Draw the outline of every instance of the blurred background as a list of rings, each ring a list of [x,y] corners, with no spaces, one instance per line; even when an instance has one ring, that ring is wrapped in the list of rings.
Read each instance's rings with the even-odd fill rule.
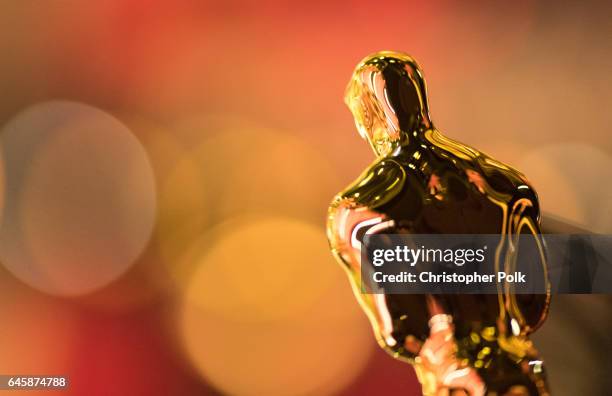
[[[330,255],[324,231],[326,208],[333,196],[357,176],[374,158],[354,128],[352,117],[342,102],[344,88],[357,61],[376,50],[405,50],[419,60],[428,83],[432,120],[445,135],[472,145],[522,170],[537,188],[545,212],[594,232],[612,233],[611,50],[610,5],[605,2],[471,2],[447,1],[333,2],[152,0],[48,1],[3,1],[0,16],[0,139],[1,147],[0,308],[0,374],[64,374],[71,378],[70,395],[413,395],[421,390],[412,369],[378,350],[368,323],[352,295],[346,276]],[[556,296],[549,319],[535,337],[550,372],[555,395],[610,393],[612,302],[611,296]]]

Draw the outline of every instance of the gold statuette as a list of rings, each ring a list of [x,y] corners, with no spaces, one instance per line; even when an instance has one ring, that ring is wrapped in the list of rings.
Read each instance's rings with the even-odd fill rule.
[[[385,51],[370,55],[357,65],[346,91],[345,101],[352,113],[359,133],[373,149],[376,159],[357,180],[335,197],[329,209],[327,229],[332,252],[347,272],[357,299],[368,316],[380,345],[393,355],[414,365],[425,395],[549,395],[542,362],[528,336],[545,320],[551,294],[513,294],[509,288],[499,288],[497,294],[410,295],[406,294],[377,294],[362,290],[360,249],[365,235],[378,234],[495,234],[500,236],[495,265],[509,273],[516,261],[518,235],[528,235],[540,242],[540,211],[536,193],[520,172],[470,147],[443,136],[433,125],[429,115],[425,83],[421,70],[413,58],[405,54]],[[538,260],[546,275],[546,261],[542,244],[538,243],[540,256]]]

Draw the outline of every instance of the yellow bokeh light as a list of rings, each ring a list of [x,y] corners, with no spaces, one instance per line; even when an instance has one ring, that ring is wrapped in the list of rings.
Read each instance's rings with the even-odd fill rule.
[[[312,305],[324,290],[332,286],[339,272],[334,266],[328,254],[327,244],[322,231],[309,224],[287,218],[252,218],[248,220],[231,220],[219,226],[212,232],[205,235],[183,259],[199,264],[195,278],[210,280],[205,289],[206,298],[199,299],[197,293],[195,299],[203,308],[221,315],[228,314],[233,318],[237,309],[243,309],[242,318],[246,320],[255,320],[260,317],[274,319],[288,315]],[[220,299],[211,298],[215,295],[223,295],[229,293],[232,297]],[[291,299],[283,298],[291,293]]]
[[[363,368],[375,344],[365,318],[355,305],[344,275],[331,259],[322,229],[299,220],[281,217],[234,220],[227,222],[208,235],[207,248],[195,248],[190,258],[199,263],[185,292],[180,323],[185,349],[196,369],[210,382],[225,393],[233,395],[271,395],[331,394],[347,385]]]
[[[167,129],[143,119],[131,118],[128,125],[138,133],[149,156],[155,175],[157,187],[158,208],[156,228],[153,236],[151,253],[159,263],[162,270],[162,276],[155,276],[155,282],[166,287],[175,287],[178,279],[184,279],[184,273],[189,267],[185,268],[179,267],[179,259],[195,238],[197,238],[209,224],[210,212],[209,195],[206,189],[207,182],[195,158],[191,153],[193,149],[185,137],[173,130]]]
[[[277,213],[323,223],[327,205],[338,182],[335,173],[324,157],[302,140],[288,133],[261,128],[245,121],[227,117],[202,117],[184,121],[172,128],[173,138],[182,149],[180,157],[171,162],[167,160],[163,177],[158,175],[160,196],[159,201],[160,208],[159,225],[156,234],[156,246],[174,278],[182,285],[187,274],[192,270],[190,260],[182,260],[187,251],[210,227],[236,215]],[[169,152],[175,151],[169,143]]]

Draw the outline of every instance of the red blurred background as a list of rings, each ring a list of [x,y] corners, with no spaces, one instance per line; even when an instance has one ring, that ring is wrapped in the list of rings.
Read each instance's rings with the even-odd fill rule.
[[[69,395],[416,395],[420,388],[411,367],[390,358],[378,348],[340,267],[334,263],[325,241],[324,224],[327,203],[373,159],[369,149],[357,134],[351,116],[342,103],[344,87],[359,59],[382,49],[406,51],[420,61],[428,84],[433,123],[448,136],[472,145],[523,170],[539,191],[545,212],[596,232],[612,232],[612,145],[610,141],[610,5],[606,3],[405,1],[374,2],[204,1],[36,1],[3,2],[0,18],[0,87],[3,210],[0,231],[0,374],[61,374],[70,376]],[[609,389],[611,302],[608,296],[562,296],[553,301],[551,317],[535,339],[548,363],[554,394],[603,394]]]

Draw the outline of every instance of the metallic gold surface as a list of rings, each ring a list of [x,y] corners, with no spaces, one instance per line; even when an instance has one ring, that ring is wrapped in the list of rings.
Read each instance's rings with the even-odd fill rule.
[[[375,152],[376,159],[357,180],[335,197],[328,211],[328,236],[333,254],[347,271],[356,297],[369,318],[379,343],[394,356],[414,365],[426,395],[458,394],[479,395],[548,395],[542,362],[528,336],[545,320],[551,295],[516,295],[508,288],[500,289],[497,295],[385,295],[362,293],[360,277],[360,248],[364,235],[386,233],[421,234],[500,234],[500,239],[496,252],[496,267],[509,273],[517,262],[518,234],[532,234],[539,247],[541,264],[546,275],[546,259],[540,236],[540,211],[536,193],[520,172],[470,147],[443,136],[430,121],[424,77],[417,63],[407,54],[385,51],[368,56],[357,65],[346,91],[345,101],[354,116],[358,131]]]

